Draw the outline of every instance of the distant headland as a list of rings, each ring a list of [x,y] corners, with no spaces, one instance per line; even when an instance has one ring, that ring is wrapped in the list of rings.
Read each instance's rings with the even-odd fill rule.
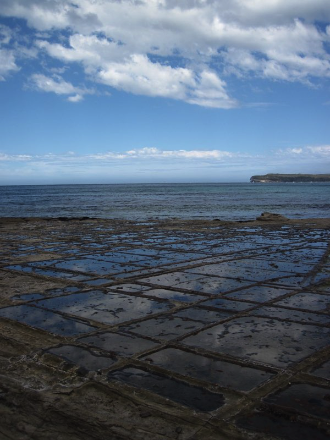
[[[264,175],[255,175],[250,178],[250,183],[264,183],[289,182],[293,183],[310,182],[330,182],[330,174],[270,174],[272,173]]]

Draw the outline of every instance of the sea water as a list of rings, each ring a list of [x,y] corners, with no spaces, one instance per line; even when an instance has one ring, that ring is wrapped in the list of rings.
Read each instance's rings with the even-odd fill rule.
[[[84,216],[101,218],[124,219],[142,221],[154,218],[163,219],[168,218],[238,220],[252,220],[265,211],[282,214],[290,218],[330,218],[330,183],[276,183],[266,184],[239,183],[199,184],[140,184],[72,185],[0,186],[0,217],[80,217]]]

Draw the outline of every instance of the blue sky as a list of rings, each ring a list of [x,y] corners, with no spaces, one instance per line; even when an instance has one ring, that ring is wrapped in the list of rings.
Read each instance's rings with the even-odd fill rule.
[[[330,173],[330,0],[105,0],[0,0],[0,184],[167,182],[215,182],[248,181],[251,175],[272,172]]]

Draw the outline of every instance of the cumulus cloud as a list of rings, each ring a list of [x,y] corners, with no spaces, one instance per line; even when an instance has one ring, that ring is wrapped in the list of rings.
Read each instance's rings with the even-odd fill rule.
[[[17,155],[13,155],[2,153],[0,153],[0,161],[29,161],[34,157],[30,155],[23,155],[21,154]]]
[[[19,70],[19,67],[16,65],[15,58],[14,54],[10,51],[4,49],[0,49],[0,81],[4,81],[6,76],[7,75],[12,72]]]
[[[107,0],[76,0],[72,2],[67,0],[1,0],[0,15],[24,19],[35,34],[34,45],[40,56],[45,54],[66,66],[78,63],[82,66],[88,79],[100,84],[135,94],[181,100],[191,104],[225,109],[237,107],[239,103],[228,89],[227,78],[234,74],[237,78],[256,77],[267,80],[294,81],[310,84],[320,78],[330,78],[329,31],[330,10],[328,0],[245,0]],[[8,62],[4,73],[17,69],[17,62],[12,51],[7,58]],[[69,99],[77,102],[84,94],[75,92]]]
[[[212,72],[205,70],[199,73],[187,68],[175,68],[150,61],[146,55],[133,55],[122,63],[109,63],[96,75],[99,81],[112,87],[136,94],[151,96],[156,96],[169,98],[183,100],[193,104],[201,105],[207,107],[231,108],[237,105],[235,100],[230,98],[225,89],[226,83],[218,78],[217,75]]]
[[[0,81],[4,81],[6,76],[10,73],[17,71],[19,68],[16,63],[15,55],[13,51],[8,47],[10,43],[12,37],[12,33],[10,29],[6,26],[0,25]]]
[[[330,159],[330,145],[324,145],[322,146],[310,146],[306,148],[308,152],[318,156]]]
[[[68,101],[73,102],[77,102],[82,100],[84,95],[93,93],[92,90],[85,89],[73,86],[71,83],[67,82],[57,75],[54,77],[49,77],[42,74],[33,74],[31,77],[31,83],[33,87],[40,91],[47,92],[52,92],[58,95],[68,95]]]
[[[302,147],[288,148],[284,150],[280,149],[277,151],[277,155],[279,156],[290,157],[288,156],[299,158],[298,160],[308,160],[312,161],[315,160],[324,161],[325,165],[330,159],[330,145],[322,145],[318,146],[308,146]]]

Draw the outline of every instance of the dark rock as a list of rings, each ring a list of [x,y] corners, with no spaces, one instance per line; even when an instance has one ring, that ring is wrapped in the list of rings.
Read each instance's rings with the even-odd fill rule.
[[[262,221],[286,221],[290,220],[286,217],[280,214],[273,213],[267,212],[265,212],[260,215],[262,216],[257,217],[257,219],[255,220]]]

